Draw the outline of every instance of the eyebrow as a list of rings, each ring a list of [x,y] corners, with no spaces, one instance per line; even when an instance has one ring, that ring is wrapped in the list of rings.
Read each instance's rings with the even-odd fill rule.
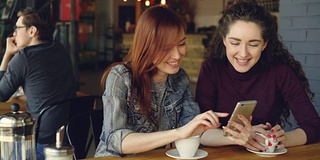
[[[249,42],[263,42],[261,40],[257,39],[252,39],[254,40],[249,40]],[[242,40],[234,37],[229,37],[228,39],[239,41],[240,41]]]
[[[185,37],[178,42],[181,42],[183,41],[186,40],[186,37]]]

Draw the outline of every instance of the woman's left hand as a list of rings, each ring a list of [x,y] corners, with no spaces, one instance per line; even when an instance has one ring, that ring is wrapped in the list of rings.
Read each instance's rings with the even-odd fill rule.
[[[278,148],[276,149],[285,148],[286,144],[286,141],[285,132],[280,125],[276,125],[270,129],[271,134],[273,134],[276,138],[277,142],[278,140],[278,145],[275,147]]]

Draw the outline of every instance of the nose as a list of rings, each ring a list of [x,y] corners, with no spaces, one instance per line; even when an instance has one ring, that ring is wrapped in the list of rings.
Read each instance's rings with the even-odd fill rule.
[[[248,50],[247,45],[244,44],[240,46],[240,49],[238,55],[240,55],[242,57],[246,57],[248,54]]]
[[[172,50],[171,53],[171,57],[175,59],[181,59],[183,57],[183,53],[180,49],[179,51],[179,47],[175,46]]]

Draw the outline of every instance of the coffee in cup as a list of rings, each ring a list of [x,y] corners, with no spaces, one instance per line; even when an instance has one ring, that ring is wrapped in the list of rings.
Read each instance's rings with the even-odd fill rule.
[[[263,152],[273,153],[274,152],[276,147],[278,143],[278,142],[274,136],[272,135],[270,131],[266,131],[268,132],[270,136],[268,137],[260,133],[255,133],[258,135],[265,139],[265,140],[264,144],[259,143],[262,145],[267,147],[267,150]]]
[[[200,135],[196,135],[198,136],[193,136],[188,138],[177,140],[175,141],[175,145],[178,151],[181,158],[190,158],[194,157],[197,151],[200,144]]]

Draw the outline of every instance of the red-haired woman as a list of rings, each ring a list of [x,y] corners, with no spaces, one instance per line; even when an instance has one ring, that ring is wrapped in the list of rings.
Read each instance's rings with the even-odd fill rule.
[[[186,53],[186,48],[185,23],[178,15],[166,7],[162,6],[155,6],[148,9],[142,14],[137,24],[133,41],[132,47],[123,62],[111,65],[106,71],[101,79],[101,83],[105,90],[103,95],[104,109],[104,116],[103,129],[95,156],[97,157],[113,155],[114,156],[123,156],[147,151],[167,145],[176,140],[200,134],[210,128],[216,128],[220,125],[218,117],[228,115],[223,113],[215,113],[210,111],[200,114],[199,106],[194,100],[192,94],[188,76],[180,66],[182,59]]]

